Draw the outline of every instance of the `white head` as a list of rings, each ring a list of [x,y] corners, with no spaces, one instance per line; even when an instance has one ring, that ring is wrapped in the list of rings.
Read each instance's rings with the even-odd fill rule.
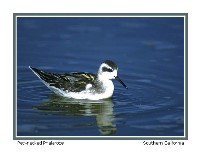
[[[98,72],[98,78],[102,80],[105,79],[109,80],[114,79],[118,80],[126,89],[128,87],[121,81],[117,75],[118,68],[116,64],[112,61],[108,60],[105,61],[101,64],[99,69]]]
[[[101,64],[98,72],[98,76],[103,79],[115,79],[116,75],[117,77],[117,72],[118,68],[117,68],[116,64],[115,64],[111,61],[107,60]]]

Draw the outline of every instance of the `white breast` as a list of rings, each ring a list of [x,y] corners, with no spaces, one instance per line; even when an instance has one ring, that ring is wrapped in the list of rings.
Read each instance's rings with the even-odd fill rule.
[[[97,100],[108,98],[112,96],[113,95],[114,87],[113,82],[111,80],[107,80],[103,82],[103,86],[105,90],[104,92],[100,93],[90,92],[87,90],[86,90],[79,92],[67,92],[64,94],[62,95],[69,98],[82,99]],[[89,87],[90,89],[90,86],[85,87],[87,88]]]

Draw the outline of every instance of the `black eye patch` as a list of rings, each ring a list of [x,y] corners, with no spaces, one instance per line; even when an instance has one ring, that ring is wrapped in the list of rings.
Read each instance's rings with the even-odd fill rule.
[[[113,70],[109,68],[105,67],[103,67],[102,70],[104,72],[113,72]]]

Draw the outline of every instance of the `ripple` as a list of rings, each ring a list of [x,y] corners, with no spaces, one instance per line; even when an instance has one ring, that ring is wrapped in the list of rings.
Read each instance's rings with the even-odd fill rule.
[[[97,136],[101,135],[128,136],[169,136],[184,135],[184,113],[185,109],[184,98],[184,28],[184,18],[149,18],[131,17],[125,18],[121,17],[117,18],[86,18],[82,17],[74,18],[64,18],[23,18],[19,20],[18,42],[17,55],[18,59],[17,72],[17,120],[19,135],[50,136],[76,136],[85,135]],[[28,67],[30,65],[45,70],[59,73],[63,73],[71,71],[82,71],[95,73],[98,70],[100,63],[106,59],[110,59],[116,62],[119,68],[118,75],[129,89],[127,90],[119,83],[114,80],[115,90],[112,98],[106,101],[97,102],[93,102],[86,100],[81,101],[64,99],[54,95],[32,72]],[[53,23],[49,27],[48,23]],[[156,37],[151,36],[156,33]]]
[[[57,115],[70,116],[80,116],[95,117],[97,125],[99,129],[99,133],[103,135],[114,134],[117,132],[116,124],[121,125],[127,124],[126,126],[139,129],[163,131],[165,129],[173,128],[175,132],[180,134],[182,132],[175,129],[178,126],[183,124],[183,118],[180,113],[176,118],[173,113],[172,115],[168,114],[169,111],[184,111],[183,103],[177,101],[184,95],[183,91],[175,91],[176,86],[181,84],[173,79],[169,80],[168,77],[163,77],[158,80],[158,76],[154,74],[145,74],[140,71],[130,73],[129,75],[121,73],[120,77],[128,87],[128,91],[120,84],[114,80],[115,88],[113,98],[108,101],[104,101],[94,102],[86,100],[73,100],[60,97],[54,94],[38,79],[31,72],[25,65],[18,68],[18,81],[17,85],[18,97],[18,104],[20,109],[27,108],[33,108],[33,110],[38,110],[53,116]],[[84,123],[80,123],[76,122],[75,124],[69,124],[68,126],[89,126],[92,124]],[[49,69],[54,70],[50,67],[44,67],[44,69]],[[32,127],[24,132],[27,132],[34,128],[30,125]],[[142,120],[138,119],[142,116]],[[156,117],[156,120],[152,119]],[[153,125],[150,123],[156,123]]]

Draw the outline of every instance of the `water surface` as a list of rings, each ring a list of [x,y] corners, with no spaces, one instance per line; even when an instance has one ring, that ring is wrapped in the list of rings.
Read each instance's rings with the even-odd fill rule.
[[[152,17],[146,18],[142,17],[114,18],[93,18],[65,17],[53,18],[21,17],[17,19],[17,136],[142,136],[184,136],[184,19],[180,17]],[[58,96],[51,92],[32,72],[27,66],[31,66],[51,72],[62,73],[74,71],[80,71],[96,73],[101,63],[107,59],[113,60],[119,67],[118,75],[129,88],[127,91],[121,84],[114,80],[115,90],[112,98],[98,101],[81,100],[69,99]]]

